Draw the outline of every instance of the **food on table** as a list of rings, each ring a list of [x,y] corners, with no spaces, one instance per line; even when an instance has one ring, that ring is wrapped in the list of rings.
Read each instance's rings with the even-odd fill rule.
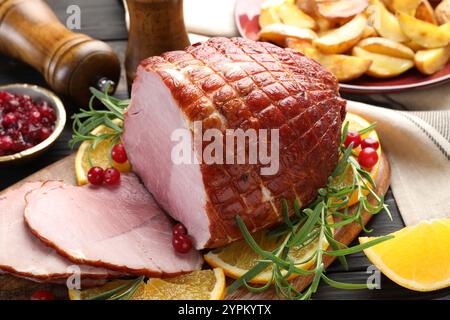
[[[359,147],[361,143],[361,136],[358,131],[353,130],[349,130],[347,133],[346,138],[344,141],[344,145],[346,148],[350,146],[351,143],[352,145],[352,149],[355,149]]]
[[[212,270],[206,270],[196,271],[189,274],[166,279],[159,279],[155,278],[149,279],[146,284],[141,284],[131,298],[133,300],[221,300],[225,297],[226,285],[224,271],[218,267]]]
[[[404,59],[414,59],[414,51],[408,47],[400,43],[385,38],[379,37],[372,37],[361,40],[357,45],[357,46],[367,51],[371,52]]]
[[[172,231],[173,239],[172,238],[173,244],[173,246],[176,251],[180,253],[186,253],[190,251],[193,245],[190,236],[189,236],[186,228],[183,224],[179,223],[178,223],[173,227]]]
[[[365,27],[367,24],[367,20],[365,16],[361,14],[362,15],[358,15],[349,22],[345,24],[341,27],[327,32],[324,35],[313,41],[314,45],[321,51],[324,53],[342,53],[347,51],[353,47],[362,37],[364,32]]]
[[[338,160],[341,125],[345,114],[345,101],[339,97],[337,80],[319,64],[297,52],[283,49],[268,43],[236,38],[232,39],[212,38],[206,42],[189,47],[184,51],[169,52],[143,61],[137,71],[137,77],[133,85],[133,98],[126,112],[122,140],[133,169],[160,204],[173,218],[185,225],[197,248],[217,247],[242,238],[242,234],[235,222],[235,217],[238,212],[253,232],[282,221],[281,202],[284,198],[291,204],[297,196],[302,205],[310,203],[316,196],[318,188],[325,185]],[[211,164],[201,163],[175,164],[171,156],[174,143],[170,138],[174,130],[182,128],[190,133],[186,136],[188,149],[193,151],[190,129],[192,121],[199,121],[204,128],[234,129],[239,128],[280,129],[279,172],[275,175],[262,175],[258,164],[241,165],[237,164]]]
[[[261,12],[261,31],[259,35],[260,40],[272,42],[280,46],[294,49],[314,59],[335,75],[340,82],[347,82],[365,75],[380,78],[390,78],[398,76],[414,67],[425,75],[431,75],[443,69],[448,63],[443,61],[445,49],[450,41],[450,24],[444,19],[447,0],[441,2],[435,10],[428,0],[298,0],[294,3],[290,0],[273,0],[262,3]],[[280,8],[284,8],[283,15],[289,10],[295,12],[301,11],[303,15],[307,15],[318,24],[307,28],[303,24],[301,28],[291,21],[287,24],[280,16]],[[440,59],[430,57],[429,68],[424,69],[422,64],[413,63],[417,58],[415,53],[427,49],[438,49]],[[266,18],[269,11],[271,19]],[[301,21],[310,21],[303,17]]]
[[[87,178],[90,184],[91,183],[93,185],[100,185],[103,183],[104,179],[104,171],[102,168],[98,167],[93,167],[88,171],[87,176]]]
[[[93,167],[97,167],[103,170],[112,167],[116,168],[121,172],[128,172],[132,169],[128,160],[123,163],[119,163],[113,160],[109,155],[111,152],[111,139],[105,139],[96,144],[95,149],[92,141],[85,141],[80,145],[75,158],[75,172],[78,185],[81,185],[89,183],[88,174]],[[92,134],[99,136],[103,134],[111,133],[112,130],[104,126],[100,126],[92,131]],[[120,126],[121,122],[116,119],[114,123]],[[101,179],[102,183],[103,179]]]
[[[441,25],[446,23],[449,22],[450,22],[450,0],[442,0],[436,8],[435,10],[435,14],[437,22]]]
[[[120,186],[108,187],[93,187],[89,185],[79,187],[62,184],[55,187],[45,186],[30,193],[26,196],[25,221],[35,235],[62,254],[74,262],[106,267],[110,269],[135,274],[151,276],[174,275],[200,269],[202,264],[201,256],[194,250],[182,255],[177,254],[172,246],[172,224],[167,216],[159,207],[150,194],[134,174],[122,174]]]
[[[304,28],[315,29],[317,28],[317,24],[314,19],[309,16],[302,11],[292,2],[285,1],[276,9],[280,19],[283,24],[289,25],[300,28]]]
[[[4,91],[0,91],[0,156],[11,155],[23,151],[32,147],[47,139],[53,132],[57,118],[55,110],[44,101],[33,101],[29,95],[14,94]]]
[[[448,63],[450,56],[450,47],[449,46],[442,48],[423,50],[418,51],[415,55],[414,61],[417,69],[421,72],[425,74],[432,74],[440,70]]]
[[[437,26],[433,24],[423,21],[417,19],[404,13],[400,12],[398,14],[398,19],[402,29],[409,38],[425,48],[435,48],[444,47],[448,45],[450,41],[450,31],[444,26]]]
[[[358,156],[358,161],[360,165],[364,168],[368,170],[370,170],[377,164],[379,159],[378,154],[376,149],[370,147],[366,147],[361,150]]]
[[[1,248],[0,253],[0,271],[7,272],[18,276],[41,281],[45,280],[64,279],[72,275],[74,269],[71,274],[69,268],[73,263],[59,255],[52,249],[33,236],[23,222],[23,214],[25,207],[25,194],[42,186],[43,182],[31,182],[24,184],[19,188],[9,192],[0,196],[0,244]],[[104,278],[118,274],[108,270],[81,265],[80,268],[81,273],[84,278]],[[48,182],[44,184],[48,187],[59,187],[62,182]]]
[[[111,158],[117,163],[123,164],[124,163],[128,160],[124,146],[120,143],[119,143],[114,146],[113,147],[111,151]]]
[[[278,44],[284,44],[286,38],[290,38],[312,42],[311,41],[317,38],[317,36],[315,32],[309,29],[292,27],[284,24],[272,24],[265,27],[260,31],[259,36],[261,40],[269,41]]]
[[[114,168],[107,168],[104,172],[104,183],[108,185],[112,186],[116,185],[120,183],[120,173],[118,169]]]
[[[385,55],[370,52],[359,47],[353,47],[352,54],[357,57],[372,59],[372,63],[367,71],[367,74],[377,78],[388,78],[396,76],[401,74],[406,71],[410,69],[414,66],[414,62],[409,59],[403,59]]]
[[[431,291],[441,289],[450,286],[450,218],[438,219],[440,220],[423,221],[414,226],[410,226],[393,233],[394,238],[384,242],[365,250],[365,253],[372,263],[376,265],[379,270],[393,281],[402,286],[412,290],[421,291]],[[374,238],[366,237],[359,237],[360,243],[365,243]]]
[[[263,258],[259,255],[249,246],[245,240],[239,240],[220,248],[212,250],[204,256],[205,261],[212,267],[216,268],[218,267],[222,268],[227,276],[236,279],[241,277],[258,263]],[[296,261],[305,261],[302,263],[295,266],[305,270],[310,268],[315,263],[314,254],[318,248],[318,239],[316,239],[303,247],[293,247],[289,252],[289,257]],[[284,236],[274,237],[269,237],[266,231],[260,231],[253,235],[254,239],[262,249],[269,251],[276,249],[284,239]],[[272,274],[272,268],[268,268],[248,282],[255,284],[266,284],[271,280]],[[326,241],[323,245],[324,250],[328,249],[328,244]],[[283,270],[284,274],[287,271]]]

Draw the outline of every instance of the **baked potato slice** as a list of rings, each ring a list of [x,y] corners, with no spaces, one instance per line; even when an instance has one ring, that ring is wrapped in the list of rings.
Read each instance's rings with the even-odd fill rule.
[[[442,69],[446,66],[449,60],[450,56],[450,47],[448,46],[443,48],[430,49],[426,50],[421,50],[416,53],[414,61],[417,69],[422,73],[429,75],[433,74]]]
[[[446,46],[450,41],[450,30],[444,26],[439,27],[435,25],[428,22],[423,21],[402,12],[398,12],[398,19],[401,27],[403,31],[409,38],[425,48],[437,48]]]
[[[362,38],[377,37],[378,35],[376,31],[372,26],[368,25],[365,26],[363,33]]]
[[[302,11],[294,4],[290,2],[285,2],[278,7],[277,6],[277,11],[278,15],[283,23],[292,26],[300,28],[317,29],[317,24],[314,19]]]
[[[313,43],[312,45],[311,41],[304,40],[293,38],[286,38],[285,44],[287,48],[290,48],[296,50],[300,52],[305,53],[306,48],[314,48]]]
[[[437,25],[437,22],[435,16],[434,11],[428,0],[421,0],[416,9],[415,13],[415,17],[420,20],[421,20]]]
[[[372,60],[372,63],[366,73],[371,76],[378,78],[389,78],[397,76],[403,73],[408,70],[414,66],[414,62],[409,59],[404,59],[392,57],[385,55],[370,52],[363,49],[359,47],[354,47],[352,52],[353,56],[361,58],[368,59]]]
[[[411,40],[409,41],[404,43],[404,45],[408,47],[414,51],[414,52],[425,49],[425,48],[415,42],[416,41]]]
[[[275,8],[271,7],[262,7],[261,10],[259,18],[259,24],[261,28],[261,29],[267,26],[272,24],[281,23],[281,20]]]
[[[329,19],[345,19],[353,17],[363,12],[367,8],[368,4],[368,0],[317,0],[317,12],[323,17]]]
[[[367,19],[363,14],[358,15],[350,21],[339,28],[328,31],[323,35],[317,39],[313,41],[314,45],[322,52],[332,54],[345,52],[351,49],[362,37],[364,29],[367,24]]]
[[[367,11],[369,15],[369,20],[379,35],[383,37],[394,41],[401,42],[405,42],[409,40],[408,38],[402,30],[396,16],[392,13],[385,7],[383,3],[378,0],[370,0],[370,5]]]
[[[293,38],[310,42],[318,37],[315,32],[309,29],[305,28],[299,28],[283,24],[272,24],[265,27],[259,32],[259,39],[263,41],[269,41],[284,47],[287,38]]]
[[[402,44],[389,39],[378,37],[371,37],[361,40],[357,45],[357,46],[369,52],[381,54],[393,57],[405,59],[409,59],[414,60],[414,51],[408,47]]]
[[[403,12],[410,15],[414,15],[415,12],[421,0],[392,0],[392,11],[394,12],[398,11]]]
[[[343,82],[352,80],[358,78],[364,74],[369,68],[372,62],[371,60],[364,58],[356,57],[348,55],[336,54],[324,54],[314,48],[305,48],[304,54],[309,57],[315,60],[324,66],[328,70],[335,75],[338,81]]]

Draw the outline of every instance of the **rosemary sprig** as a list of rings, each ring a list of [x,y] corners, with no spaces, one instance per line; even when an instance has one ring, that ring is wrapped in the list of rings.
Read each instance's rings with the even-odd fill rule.
[[[371,232],[365,228],[362,215],[364,211],[374,215],[384,210],[391,216],[382,196],[377,195],[375,191],[376,187],[375,183],[368,172],[360,166],[352,151],[353,145],[344,148],[343,143],[348,131],[348,122],[346,122],[342,131],[340,152],[341,156],[338,164],[328,180],[326,187],[319,189],[317,199],[307,208],[300,210],[297,199],[294,203],[294,214],[289,218],[286,201],[282,201],[284,224],[268,232],[267,236],[284,236],[284,241],[276,248],[270,252],[263,250],[255,241],[240,216],[236,216],[237,223],[248,245],[263,259],[239,279],[232,283],[228,288],[228,293],[231,293],[243,285],[252,292],[260,292],[268,289],[273,283],[276,293],[282,297],[290,299],[310,299],[316,291],[321,280],[331,286],[342,289],[361,289],[368,288],[368,284],[350,284],[338,282],[325,276],[324,255],[337,257],[343,266],[347,269],[347,264],[345,256],[358,252],[391,238],[392,236],[380,237],[365,244],[348,247],[334,238],[332,229],[341,227],[357,221],[366,232]],[[315,258],[314,268],[307,270],[303,270],[296,267],[306,261],[295,261],[289,255],[289,251],[294,248],[299,248],[310,243],[315,240],[318,242],[316,251],[308,260]],[[302,292],[297,291],[288,279],[293,273],[302,276],[313,275],[312,283]],[[252,287],[247,282],[268,268],[272,269],[272,281],[261,287]],[[353,194],[357,194],[358,201],[351,213],[347,205]],[[359,131],[361,134],[368,133],[376,127],[375,123]],[[326,241],[330,244],[330,250],[324,250],[323,245]],[[344,183],[349,176],[353,177],[351,183]],[[337,219],[332,222],[328,221],[330,216]],[[369,201],[373,198],[374,204]]]
[[[79,143],[85,141],[92,141],[92,145],[91,148],[94,149],[102,140],[111,140],[111,145],[114,145],[118,142],[123,131],[121,125],[116,124],[113,120],[118,119],[123,121],[124,117],[124,112],[130,101],[128,100],[120,100],[108,95],[108,89],[105,94],[94,88],[90,88],[92,95],[90,100],[88,109],[81,109],[79,113],[77,113],[72,116],[73,122],[73,133],[72,138],[69,142],[69,146],[72,148]],[[103,125],[111,129],[111,132],[98,135],[91,134],[93,130],[100,125]],[[96,99],[100,101],[106,109],[99,110],[94,107],[94,103]]]

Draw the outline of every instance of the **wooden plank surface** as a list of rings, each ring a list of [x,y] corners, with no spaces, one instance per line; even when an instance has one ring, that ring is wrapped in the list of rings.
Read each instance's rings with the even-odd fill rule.
[[[117,52],[123,61],[124,52],[127,44],[127,35],[123,18],[123,10],[120,0],[46,0],[56,13],[63,23],[67,17],[66,10],[69,5],[77,5],[81,8],[82,26],[82,32],[99,39],[107,41]],[[429,293],[418,293],[403,289],[382,275],[381,280],[382,290],[370,290],[348,291],[333,289],[323,283],[320,287],[315,299],[450,299],[450,289]],[[67,143],[71,135],[70,120],[67,125],[61,137],[54,147],[40,158],[22,167],[0,170],[0,190],[4,189],[57,161],[66,157],[72,152],[68,147]],[[32,83],[47,87],[41,75],[31,68],[16,61],[0,56],[0,85],[19,82]],[[349,270],[345,271],[338,263],[332,264],[328,269],[328,274],[331,278],[344,281],[357,282],[365,281],[368,275],[366,272],[371,263],[362,253],[349,256]],[[386,214],[381,213],[368,223],[368,227],[374,230],[371,235],[382,235],[401,229],[404,225],[392,194],[389,189],[385,199],[389,205],[393,215],[393,222],[389,220]],[[0,299],[13,297],[27,299],[30,295],[39,285],[34,284],[30,287],[30,282],[25,280],[19,281],[8,276],[0,276],[0,282],[2,286],[0,290]],[[116,96],[123,98],[128,96],[124,79],[124,71],[122,71],[122,77]],[[355,100],[371,102],[370,96],[345,95],[346,97]],[[73,105],[70,101],[63,99],[70,115],[78,106]],[[59,296],[64,297],[64,289],[58,286],[50,286]],[[56,162],[56,166],[61,164]]]

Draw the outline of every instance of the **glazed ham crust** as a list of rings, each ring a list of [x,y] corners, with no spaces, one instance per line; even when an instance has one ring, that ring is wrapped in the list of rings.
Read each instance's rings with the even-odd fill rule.
[[[325,185],[328,177],[337,163],[341,125],[345,115],[345,101],[338,95],[338,84],[336,78],[316,62],[293,50],[280,48],[271,44],[238,38],[213,38],[206,42],[192,46],[183,51],[174,51],[144,60],[138,69],[137,78],[133,87],[132,100],[125,122],[124,142],[133,167],[162,206],[176,219],[182,221],[196,241],[196,248],[220,246],[240,238],[241,234],[234,217],[239,214],[252,232],[282,222],[281,200],[286,199],[290,206],[297,197],[304,206],[315,198],[317,189]],[[155,74],[162,80],[189,126],[195,121],[202,121],[203,130],[208,128],[227,129],[279,129],[280,141],[279,171],[274,175],[260,175],[261,164],[248,165],[200,164],[199,168],[204,196],[191,194],[191,201],[202,201],[203,213],[191,212],[170,200],[170,191],[161,191],[172,187],[156,172],[160,164],[145,165],[140,158],[145,148],[148,154],[155,152],[140,139],[140,146],[135,142],[137,133],[131,128],[138,125],[145,112],[148,125],[152,125],[150,118],[158,112],[167,112],[165,104],[153,105],[138,98],[156,87],[147,84]],[[207,233],[191,223],[195,215],[204,215],[208,228]],[[189,187],[190,181],[180,181]]]

